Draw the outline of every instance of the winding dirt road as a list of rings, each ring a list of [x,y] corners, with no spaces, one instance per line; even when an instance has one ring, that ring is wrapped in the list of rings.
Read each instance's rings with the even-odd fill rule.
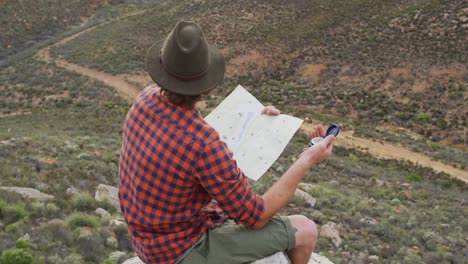
[[[345,146],[343,147],[358,149],[379,158],[402,160],[406,160],[425,167],[429,167],[437,171],[447,173],[465,182],[468,182],[468,172],[432,159],[420,153],[414,152],[401,146],[383,142],[376,142],[372,140],[353,136],[352,131],[341,131],[339,136],[336,141],[336,145]],[[59,58],[52,58],[50,55],[50,48],[57,45],[61,45],[85,33],[95,29],[98,25],[66,38],[43,49],[37,52],[36,57],[50,63],[55,62],[58,66],[101,81],[112,87],[124,98],[129,102],[132,103],[140,91],[141,87],[137,87],[133,84],[127,81],[127,76],[121,75],[114,75],[67,62]],[[309,132],[313,125],[311,124],[305,124],[300,128]],[[121,18],[120,19],[133,15],[137,15],[145,11],[141,11]]]

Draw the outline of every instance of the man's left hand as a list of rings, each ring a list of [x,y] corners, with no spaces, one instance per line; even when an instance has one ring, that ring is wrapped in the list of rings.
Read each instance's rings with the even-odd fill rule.
[[[281,114],[280,110],[276,109],[274,106],[267,106],[262,110],[262,114],[264,114],[272,116],[280,115]]]

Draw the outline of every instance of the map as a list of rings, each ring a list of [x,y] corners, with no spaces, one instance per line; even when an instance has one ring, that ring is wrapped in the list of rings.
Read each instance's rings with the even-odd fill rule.
[[[225,142],[233,153],[238,166],[244,173],[248,177],[254,180],[258,180],[278,158],[294,134],[303,122],[301,119],[287,115],[269,116],[260,113],[264,107],[256,98],[240,85],[238,85],[235,90],[218,105],[205,119],[219,134],[221,139]]]

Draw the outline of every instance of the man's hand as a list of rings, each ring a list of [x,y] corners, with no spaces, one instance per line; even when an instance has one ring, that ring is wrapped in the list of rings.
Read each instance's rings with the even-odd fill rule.
[[[334,139],[335,138],[333,135],[329,135],[322,141],[306,149],[301,155],[301,157],[304,157],[309,163],[311,167],[314,164],[318,163],[327,158],[332,154]]]
[[[311,166],[329,157],[332,153],[334,140],[336,138],[332,135],[329,135],[322,141],[306,149],[300,156],[305,158]],[[311,138],[318,137],[323,137],[327,134],[322,126],[316,126],[311,132]]]
[[[276,109],[274,106],[267,106],[262,110],[262,114],[264,114],[272,116],[280,115],[281,114],[280,110]]]

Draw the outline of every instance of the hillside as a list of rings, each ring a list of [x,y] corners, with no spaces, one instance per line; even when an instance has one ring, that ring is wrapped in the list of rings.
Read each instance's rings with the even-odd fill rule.
[[[241,1],[202,1],[88,1],[89,5],[69,11],[84,17],[54,29],[55,34],[64,33],[62,41],[50,46],[33,46],[39,53],[27,59],[18,59],[0,71],[0,186],[31,187],[54,196],[51,201],[33,200],[4,191],[0,195],[0,263],[15,250],[32,256],[36,263],[120,263],[133,255],[125,226],[118,225],[121,215],[110,203],[95,201],[94,194],[99,183],[116,186],[123,120],[136,92],[150,82],[145,74],[144,55],[149,45],[167,34],[179,19],[195,20],[202,25],[210,41],[223,49],[227,59],[227,77],[223,85],[208,96],[200,109],[204,115],[240,83],[264,103],[272,103],[286,113],[307,119],[305,128],[317,123],[341,125],[342,130],[331,158],[310,170],[304,178],[300,189],[317,199],[315,206],[308,205],[296,196],[284,210],[283,214],[299,213],[308,216],[321,226],[336,222],[342,241],[339,245],[321,235],[316,251],[336,263],[464,263],[468,261],[466,183],[431,168],[430,158],[467,174],[466,122],[467,68],[466,35],[468,6],[462,1],[389,0],[385,1],[356,0],[348,1]],[[301,130],[293,138],[282,155],[260,181],[250,183],[255,192],[263,193],[280,177],[309,141]],[[66,30],[93,16],[100,5],[99,19],[80,34]],[[382,148],[386,145],[406,150],[389,158],[379,156],[365,147]],[[30,2],[29,17],[45,16],[47,12]],[[428,157],[426,165],[408,161],[407,153]],[[79,1],[65,0],[60,5],[72,7]],[[37,39],[48,39],[46,31],[37,31]],[[96,208],[104,208],[109,214],[96,215]],[[24,5],[25,1],[0,1],[9,4]],[[18,29],[19,36],[26,40],[29,33],[20,34]]]
[[[276,94],[262,99],[285,105],[293,101],[306,111],[335,115],[369,123],[386,124],[409,129],[434,141],[455,145],[464,145],[467,114],[463,101],[467,91],[467,62],[466,33],[468,10],[463,8],[463,1],[386,1],[380,2],[360,0],[355,1],[258,1],[254,4],[249,1],[167,1],[148,9],[145,15],[132,17],[85,34],[75,40],[53,50],[53,54],[60,56],[71,62],[115,74],[138,73],[144,70],[144,56],[146,49],[151,43],[165,35],[176,21],[182,19],[198,21],[206,30],[208,39],[223,49],[228,59],[228,77],[249,83],[257,94]],[[278,81],[271,86],[270,80]]]
[[[59,0],[0,0],[0,62],[10,56],[18,53],[35,46],[42,41],[50,39],[64,32],[91,22],[98,22],[115,16],[119,16],[122,12],[129,12],[141,5],[145,4],[148,0],[90,0],[86,1],[74,0],[61,1]]]

